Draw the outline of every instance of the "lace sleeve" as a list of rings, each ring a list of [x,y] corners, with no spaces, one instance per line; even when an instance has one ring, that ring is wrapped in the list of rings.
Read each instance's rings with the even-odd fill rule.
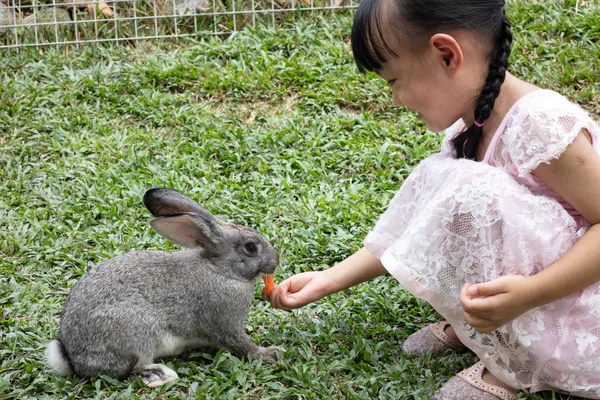
[[[574,140],[585,127],[592,137],[593,144],[597,151],[599,150],[597,137],[599,133],[598,127],[587,113],[578,106],[570,102],[559,94],[552,92],[551,96],[537,97],[535,100],[522,105],[513,117],[508,125],[503,139],[506,149],[520,176],[529,174],[542,163],[548,163],[552,160],[558,158]]]

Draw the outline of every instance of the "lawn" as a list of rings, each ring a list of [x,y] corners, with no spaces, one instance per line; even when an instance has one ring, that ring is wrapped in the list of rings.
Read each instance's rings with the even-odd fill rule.
[[[282,361],[272,363],[238,358],[225,351],[203,348],[163,361],[177,372],[181,379],[160,389],[147,389],[139,378],[123,382],[104,377],[88,380],[55,377],[43,363],[43,351],[49,339],[56,336],[61,309],[69,290],[82,275],[100,261],[134,249],[178,249],[149,228],[149,215],[140,202],[146,188],[162,186],[175,188],[191,196],[220,218],[257,228],[270,239],[280,254],[281,262],[275,278],[279,281],[297,272],[329,268],[356,250],[405,178],[419,161],[438,150],[442,135],[427,132],[414,115],[392,107],[388,88],[375,74],[359,75],[349,51],[351,11],[297,19],[283,30],[261,29],[245,30],[226,39],[184,40],[177,42],[142,42],[136,45],[49,48],[0,52],[0,395],[0,399],[28,398],[323,399],[428,399],[445,381],[475,361],[473,354],[449,355],[440,358],[404,356],[400,344],[408,335],[439,317],[431,307],[411,296],[388,275],[291,312],[276,310],[258,296],[263,282],[257,282],[255,301],[246,326],[256,343],[286,348]],[[600,9],[597,2],[518,2],[507,5],[515,33],[511,70],[519,76],[567,95],[598,117],[600,111]],[[546,393],[533,399],[570,398]]]

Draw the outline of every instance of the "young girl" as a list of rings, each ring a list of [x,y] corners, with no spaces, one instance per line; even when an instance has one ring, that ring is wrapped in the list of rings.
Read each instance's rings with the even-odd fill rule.
[[[421,162],[409,176],[358,252],[328,270],[295,275],[278,285],[268,298],[276,308],[292,309],[389,272],[413,294],[428,301],[447,320],[412,334],[403,346],[411,354],[469,348],[482,360],[447,382],[436,395],[436,399],[514,399],[521,388],[534,392],[548,389],[600,400],[600,220],[600,129],[584,111],[560,95],[519,80],[507,72],[512,34],[502,0],[361,0],[352,31],[352,51],[360,71],[374,71],[390,84],[394,104],[413,110],[432,132],[448,129],[441,152]]]

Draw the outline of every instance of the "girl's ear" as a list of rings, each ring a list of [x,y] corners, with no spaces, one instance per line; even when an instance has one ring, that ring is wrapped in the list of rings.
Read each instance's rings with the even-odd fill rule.
[[[429,41],[430,48],[433,52],[436,64],[441,66],[452,75],[456,72],[463,63],[463,52],[460,45],[455,38],[450,35],[438,33],[432,36]]]

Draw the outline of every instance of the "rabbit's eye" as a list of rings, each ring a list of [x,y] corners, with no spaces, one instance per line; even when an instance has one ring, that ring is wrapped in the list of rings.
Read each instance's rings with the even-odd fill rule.
[[[244,246],[247,252],[248,251],[249,253],[253,253],[257,252],[257,247],[255,243],[246,243]]]

